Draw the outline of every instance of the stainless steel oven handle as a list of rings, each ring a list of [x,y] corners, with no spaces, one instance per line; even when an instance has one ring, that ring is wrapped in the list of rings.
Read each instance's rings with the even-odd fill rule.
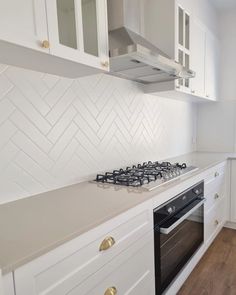
[[[205,198],[201,201],[194,207],[184,215],[176,222],[168,228],[160,228],[160,233],[163,234],[167,235],[168,234],[173,230],[182,222],[188,217],[197,209],[202,205],[203,205],[206,200]]]

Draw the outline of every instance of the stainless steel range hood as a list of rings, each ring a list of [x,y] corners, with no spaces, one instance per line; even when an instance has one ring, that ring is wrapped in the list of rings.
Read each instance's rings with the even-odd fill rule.
[[[184,67],[170,58],[164,53],[140,35],[122,25],[122,26],[109,31],[110,66],[111,74],[123,78],[146,84],[168,81],[181,78],[191,78],[195,76],[194,72]],[[107,11],[111,12],[111,8]]]

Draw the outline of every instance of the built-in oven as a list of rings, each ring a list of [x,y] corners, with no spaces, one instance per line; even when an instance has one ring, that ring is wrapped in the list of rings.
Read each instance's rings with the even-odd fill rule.
[[[155,268],[156,290],[156,295],[163,294],[175,278],[201,245],[204,239],[204,190],[204,182],[202,181],[172,199],[168,202],[154,210],[154,232],[155,254]]]

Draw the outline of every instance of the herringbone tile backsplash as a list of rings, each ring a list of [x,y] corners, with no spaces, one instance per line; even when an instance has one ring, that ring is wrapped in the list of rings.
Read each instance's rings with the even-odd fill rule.
[[[72,80],[41,73],[0,65],[0,204],[81,181],[85,179],[94,177],[97,172],[115,168],[146,160],[159,160],[194,150],[196,111],[194,105],[143,94],[138,84],[105,75],[97,75],[76,80]]]

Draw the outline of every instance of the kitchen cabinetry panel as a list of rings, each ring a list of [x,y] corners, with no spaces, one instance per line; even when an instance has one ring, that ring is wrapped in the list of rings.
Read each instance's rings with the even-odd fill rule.
[[[8,42],[13,43],[29,48],[44,52],[49,52],[49,49],[42,46],[42,42],[45,40],[48,40],[47,25],[45,2],[36,0],[24,0],[20,1],[9,0],[5,1],[0,1],[0,39]]]
[[[204,239],[206,244],[209,244],[209,241],[212,242],[212,237],[217,231],[223,227],[226,220],[226,199],[224,198],[215,206],[205,215],[204,234]]]
[[[0,2],[0,62],[7,64],[53,74],[60,75],[72,78],[105,72],[109,71],[108,37],[107,16],[107,4],[106,0],[70,0],[66,1],[62,0],[30,0],[16,1],[11,0]]]
[[[117,290],[117,294],[142,295],[154,295],[154,268],[153,245],[153,236],[151,232],[131,247],[119,256],[118,256],[110,263],[94,275],[80,285],[69,292],[68,295],[76,295],[78,294],[83,295],[87,294],[91,295],[104,294],[113,294],[108,292],[109,287]],[[55,293],[58,295],[65,294],[63,293]]]
[[[209,32],[207,30],[206,35],[206,40],[205,61],[205,97],[211,100],[217,100],[218,74],[218,62],[219,56],[218,47],[218,43],[214,36]]]
[[[189,79],[179,79],[175,81],[165,82],[154,84],[144,86],[144,91],[151,94],[171,98],[196,102],[209,101],[215,101],[218,95],[217,80],[219,61],[219,45],[217,40],[209,30],[206,25],[200,22],[193,7],[196,7],[189,0],[187,5],[185,1],[172,1],[172,6],[169,1],[157,0],[155,6],[153,3],[152,10],[149,6],[150,15],[145,22],[148,39],[155,43],[154,35],[159,41],[158,47],[168,54],[179,63],[196,72],[196,77]],[[158,19],[158,26],[153,24],[157,24],[154,15],[160,5],[164,7],[162,16]],[[199,5],[199,10],[203,9]]]
[[[230,217],[230,221],[235,223],[236,221],[236,160],[232,160],[231,163],[231,193],[230,198],[231,208]]]
[[[149,232],[153,236],[152,230],[153,226],[152,212],[149,201],[146,205],[139,206],[132,210],[111,221],[105,226],[98,227],[94,233],[89,233],[69,242],[39,258],[17,269],[15,273],[16,295],[22,295],[29,294],[34,295],[47,294],[54,295],[74,294],[72,290],[78,290],[76,294],[82,294],[82,288],[78,287],[93,274],[104,268],[120,254],[121,259],[112,264],[116,277],[118,277],[118,271],[115,270],[118,262],[124,260],[124,264],[135,252],[136,243],[139,250],[143,246],[142,242],[146,243],[144,236]],[[140,273],[140,265],[133,264],[133,267]],[[129,248],[131,249],[125,254],[125,261],[122,257],[124,252]],[[152,263],[154,260],[154,251],[147,255],[152,255]],[[149,244],[153,247],[153,241]],[[120,278],[124,273],[120,273]],[[145,277],[144,283],[147,281]]]
[[[4,275],[1,280],[1,276],[0,277],[0,294],[3,295],[15,295],[14,284],[13,273],[9,273],[5,275]],[[1,271],[0,270],[0,275],[1,275]]]
[[[86,64],[104,70],[109,70],[108,45],[108,32],[107,25],[106,0],[70,0],[66,1],[60,0],[47,0],[46,2],[48,21],[48,26],[50,46],[50,53],[54,55],[80,63]]]
[[[205,29],[201,23],[195,18],[192,18],[191,27],[191,60],[190,65],[191,63],[191,69],[196,72],[196,77],[192,79],[191,80],[191,93],[199,96],[204,97],[205,95],[205,48],[206,38]]]

